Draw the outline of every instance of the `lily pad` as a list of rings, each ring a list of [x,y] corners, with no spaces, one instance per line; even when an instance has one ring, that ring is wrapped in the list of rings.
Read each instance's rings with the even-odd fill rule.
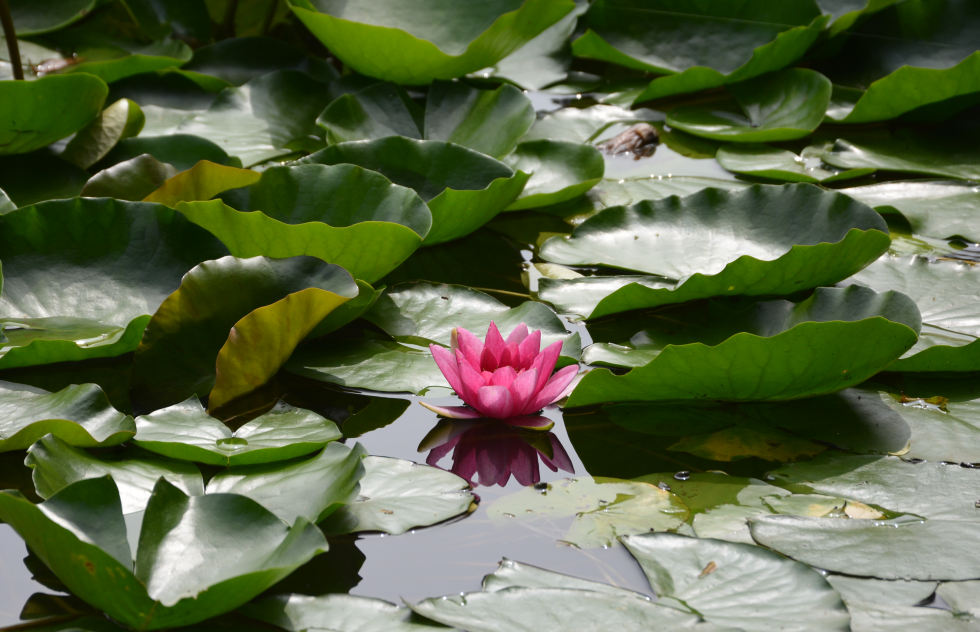
[[[352,503],[358,496],[359,482],[366,472],[361,461],[368,454],[362,446],[355,444],[353,448],[336,442],[327,445],[317,456],[297,462],[254,465],[228,469],[214,476],[207,484],[207,494],[231,494],[245,496],[257,502],[289,524],[314,523],[322,521],[342,506]]]
[[[547,140],[526,141],[518,145],[514,152],[504,158],[503,162],[516,171],[533,174],[518,199],[505,210],[511,211],[528,209],[566,202],[584,193],[600,182],[605,170],[605,162],[598,150],[591,146],[569,142]]]
[[[542,114],[523,138],[524,142],[535,140],[555,140],[582,143],[591,143],[606,129],[617,124],[632,124],[640,122],[654,122],[664,120],[665,115],[661,112],[649,109],[630,110],[618,106],[606,104],[598,104],[585,108],[568,107]]]
[[[573,10],[576,5],[570,0],[495,0],[476,7],[438,0],[431,0],[408,7],[393,7],[380,2],[368,2],[355,5],[331,0],[289,0],[290,7],[308,29],[346,65],[363,74],[402,84],[429,84],[435,79],[452,79],[494,64],[529,41]]]
[[[414,191],[394,184],[380,174],[347,163],[333,166],[310,165],[270,167],[251,186],[223,192],[220,201],[184,203],[176,207],[190,219],[216,235],[239,257],[261,256],[284,257],[308,255],[345,267],[355,278],[373,283],[395,268],[420,246],[431,227],[431,213]]]
[[[282,70],[294,70],[303,72],[320,81],[327,82],[340,78],[338,72],[324,60],[308,56],[282,41],[271,37],[236,37],[198,48],[194,53],[194,57],[181,68],[183,72],[203,74],[215,77],[232,86],[240,86],[261,75]]]
[[[715,400],[730,401],[780,401],[831,393],[860,383],[886,367],[916,342],[919,320],[918,311],[910,299],[899,293],[876,294],[856,285],[846,289],[819,288],[811,298],[795,305],[787,302],[764,303],[761,314],[771,309],[771,315],[760,317],[759,328],[735,334],[713,347],[698,343],[667,346],[648,363],[617,377],[605,368],[587,373],[569,397],[567,406],[582,406],[596,403],[622,401]]]
[[[103,160],[93,166],[93,170],[99,171],[147,153],[163,163],[171,164],[180,172],[187,171],[203,160],[222,165],[241,166],[237,158],[230,158],[220,146],[206,139],[196,136],[175,133],[165,136],[142,136],[122,140],[109,152]]]
[[[913,233],[942,239],[961,237],[973,242],[980,242],[980,231],[976,225],[977,211],[980,206],[980,183],[951,180],[919,180],[904,182],[889,182],[843,189],[844,193],[874,208],[885,215],[898,213],[908,221]]]
[[[762,144],[725,145],[717,151],[716,158],[721,166],[728,170],[736,173],[788,182],[831,183],[865,176],[873,173],[875,169],[850,169],[842,171],[830,169],[819,159],[824,150],[819,147],[807,147],[798,155],[790,151]],[[877,206],[856,195],[851,196],[871,206]],[[853,189],[858,189],[862,187],[844,190],[850,196]]]
[[[175,404],[194,394],[203,397],[210,393],[217,377],[216,363],[234,327],[262,307],[274,305],[308,289],[334,297],[353,298],[358,291],[352,278],[343,269],[310,257],[284,259],[224,257],[218,260],[203,263],[186,274],[179,288],[165,300],[149,322],[134,358],[131,388],[151,410]],[[281,351],[275,338],[264,350],[277,356]],[[306,322],[309,326],[300,339],[317,324]],[[292,302],[282,305],[289,311]],[[296,332],[287,332],[291,341]],[[263,364],[264,371],[272,367]]]
[[[106,108],[95,118],[76,133],[66,146],[60,157],[82,168],[89,168],[103,158],[120,140],[138,135],[146,119],[137,103],[126,99],[121,99]]]
[[[544,521],[557,521],[574,516],[574,520],[561,540],[578,548],[593,548],[615,546],[621,537],[653,530],[672,530],[684,523],[690,512],[678,497],[651,484],[613,479],[594,479],[581,477],[548,483],[545,490],[531,487],[494,501],[486,510],[491,520],[500,525],[515,520],[537,523]],[[539,523],[532,528],[541,528]]]
[[[828,192],[806,184],[774,186],[756,185],[741,191],[707,189],[683,198],[673,197],[604,210],[578,226],[570,237],[552,237],[539,249],[542,259],[566,265],[602,265],[658,275],[677,283],[672,287],[653,288],[628,281],[600,301],[585,317],[594,318],[623,311],[684,302],[714,296],[786,294],[843,280],[880,256],[888,247],[887,229],[880,215],[839,193]],[[557,286],[610,282],[575,279],[542,282],[542,299],[552,301],[548,294]],[[596,288],[590,288],[591,300],[568,299],[559,301],[559,309],[573,300],[580,305],[593,302]],[[690,240],[693,232],[712,238]],[[565,297],[573,294],[564,287]]]
[[[388,83],[380,83],[353,94],[343,95],[328,106],[317,120],[317,124],[325,128],[331,143],[377,139],[394,134],[412,138],[452,142],[499,159],[513,151],[519,140],[528,130],[534,121],[534,110],[529,99],[516,87],[505,85],[493,90],[479,90],[458,82],[435,81],[429,90],[424,114],[402,89]]]
[[[320,531],[301,518],[291,529],[278,518],[248,498],[228,494],[188,497],[164,480],[156,484],[145,514],[135,565],[127,541],[127,526],[123,519],[119,494],[113,481],[108,477],[75,482],[38,506],[31,503],[15,492],[0,492],[0,517],[21,535],[35,553],[73,593],[131,628],[147,630],[183,626],[238,608],[328,547]],[[184,560],[176,567],[173,560]]]
[[[976,579],[980,557],[976,552],[977,537],[973,522],[937,520],[882,521],[876,520],[837,520],[821,518],[786,516],[758,516],[750,522],[751,534],[757,542],[784,555],[819,568],[850,575],[899,580],[908,579],[924,581]]]
[[[80,197],[108,197],[128,201],[140,201],[158,189],[164,182],[177,174],[176,169],[171,165],[159,161],[149,154],[143,154],[132,159],[122,162],[99,172],[86,182],[80,193]]]
[[[638,0],[602,0],[592,4],[589,11],[580,21],[579,27],[588,30],[572,43],[575,56],[597,59],[644,71],[667,75],[653,80],[645,90],[638,90],[633,103],[712,88],[741,81],[787,67],[801,58],[830,20],[830,16],[821,16],[817,3],[800,1],[786,3],[773,1],[684,7],[679,12],[677,5],[665,0],[650,2]]]
[[[71,445],[82,447],[90,447],[115,445],[131,439],[137,430],[131,417],[115,410],[109,402],[101,388],[93,384],[71,385],[55,393],[4,383],[0,391],[0,419],[4,420],[0,432],[0,452],[25,449],[42,437],[50,433]]]
[[[894,581],[865,578],[859,578],[832,574],[827,576],[827,580],[841,595],[845,602],[862,601],[862,602],[897,606],[914,606],[927,599],[936,591],[937,583],[925,581]]]
[[[136,457],[128,458],[99,458],[66,443],[52,433],[41,438],[28,449],[25,464],[33,470],[33,479],[38,495],[46,500],[66,487],[81,480],[102,478],[108,476],[116,483],[122,506],[122,513],[127,514],[144,511],[157,481],[163,478],[189,496],[199,496],[204,494],[204,482],[200,471],[194,465],[157,458]]]
[[[336,534],[373,531],[397,535],[415,528],[429,526],[449,519],[471,510],[477,501],[466,480],[441,469],[404,460],[384,457],[368,456],[363,461],[366,473],[360,481],[360,489],[357,501],[346,505],[331,516],[321,527],[326,534]]]
[[[137,434],[133,438],[134,444],[144,449],[170,458],[222,466],[250,465],[287,460],[311,453],[343,437],[334,423],[313,412],[279,402],[269,411],[244,424],[233,432],[223,423],[208,414],[195,396],[181,403],[137,418],[136,423]]]
[[[261,174],[251,170],[233,167],[202,160],[191,168],[170,178],[146,197],[144,201],[159,203],[173,208],[181,202],[208,200],[228,189],[243,187],[256,183],[261,178]]]
[[[797,68],[782,71],[728,85],[727,89],[735,99],[740,110],[712,110],[705,106],[682,106],[672,110],[665,121],[670,126],[701,137],[740,143],[783,141],[806,137],[820,125],[830,99],[832,87],[828,79],[815,71]]]
[[[82,18],[94,9],[98,0],[10,0],[9,8],[18,36],[36,35],[58,30]]]
[[[426,141],[394,136],[370,141],[359,141],[334,145],[298,161],[297,164],[352,164],[381,173],[395,184],[413,189],[428,206],[432,216],[432,227],[424,239],[427,246],[465,236],[483,225],[516,200],[531,175],[515,172],[505,165],[481,153],[445,141]]]
[[[877,291],[895,290],[909,296],[917,305],[922,315],[922,330],[917,344],[888,368],[893,371],[926,372],[940,371],[947,372],[980,370],[980,316],[977,311],[980,301],[980,269],[970,263],[946,260],[933,262],[922,256],[898,257],[887,255],[853,277],[853,282],[871,287]]]
[[[980,180],[980,129],[964,129],[959,126],[948,126],[928,130],[909,128],[898,131],[888,139],[864,141],[860,143],[852,143],[842,138],[837,140],[831,148],[820,157],[832,166],[849,169],[868,168],[973,180]]]
[[[383,600],[344,594],[333,594],[314,596],[293,594],[274,597],[246,605],[237,611],[247,616],[292,632],[321,628],[344,632],[368,632],[376,630],[390,632],[432,632],[443,627],[426,620],[420,622],[411,610]]]
[[[6,112],[0,132],[0,155],[28,153],[62,139],[78,131],[99,114],[108,93],[108,88],[102,80],[89,75],[43,77],[36,81],[0,81],[0,99],[5,105]]]
[[[5,278],[0,308],[8,341],[1,349],[0,365],[5,368],[120,355],[135,350],[148,318],[180,283],[181,276],[202,261],[221,256],[226,251],[213,236],[162,205],[85,198],[46,202],[1,215],[0,257],[3,261]]]
[[[648,601],[649,597],[643,594],[610,585],[578,578],[545,570],[537,567],[504,558],[494,573],[485,576],[483,582],[483,589],[487,592],[495,592],[513,587],[526,588],[564,588],[605,593],[612,595],[639,599]]]
[[[922,399],[902,398],[897,401],[890,395],[882,394],[881,399],[891,410],[900,415],[911,429],[911,438],[903,457],[907,459],[924,459],[928,461],[966,463],[980,462],[980,406],[977,401],[935,403]]]
[[[712,624],[745,630],[850,630],[847,610],[838,594],[817,571],[757,546],[701,539],[666,533],[627,536],[622,541],[640,564],[657,595],[677,599]]]
[[[196,135],[214,142],[230,155],[238,157],[246,167],[288,154],[305,147],[322,148],[322,134],[313,121],[331,99],[329,86],[299,71],[283,70],[256,77],[243,85],[223,90],[207,111],[180,124],[176,133]]]

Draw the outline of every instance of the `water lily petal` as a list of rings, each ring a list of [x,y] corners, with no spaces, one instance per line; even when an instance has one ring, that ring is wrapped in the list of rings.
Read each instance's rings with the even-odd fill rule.
[[[455,438],[441,445],[432,448],[426,458],[426,462],[428,465],[435,466],[438,462],[440,460],[456,447],[461,437],[455,437]]]
[[[541,335],[541,330],[535,330],[519,344],[519,348],[521,360],[521,367],[525,370],[529,370],[540,353]]]
[[[514,406],[515,414],[525,414],[526,408],[531,402],[536,392],[538,377],[538,370],[533,368],[519,374],[515,380],[508,387],[514,402]]]
[[[438,367],[454,391],[458,393],[461,391],[461,384],[458,365],[456,359],[451,351],[438,345],[430,344],[429,348]]]
[[[517,379],[518,375],[515,369],[510,366],[500,366],[493,374],[490,380],[489,379],[487,384],[509,388],[513,382]]]
[[[526,339],[529,334],[528,326],[524,323],[521,323],[515,328],[507,338],[506,342],[508,345],[515,344],[519,345],[522,341]]]
[[[517,449],[510,461],[510,467],[511,473],[518,482],[524,486],[528,486],[533,485],[540,481],[540,472],[538,466],[537,451],[522,441],[520,442],[524,445]],[[514,441],[515,445],[519,440]]]
[[[491,372],[496,370],[499,367],[498,356],[493,353],[489,347],[485,347],[480,360],[479,366],[483,372],[489,371]]]
[[[501,354],[498,366],[509,366],[518,370],[522,369],[520,353],[518,345],[515,343],[508,343],[505,347]]]
[[[419,402],[422,406],[444,417],[455,419],[469,419],[482,418],[483,416],[480,412],[472,408],[464,406],[455,406],[443,407],[430,405],[424,402]]]
[[[462,393],[457,392],[461,399],[467,404],[479,410],[478,401],[478,390],[486,384],[484,377],[471,366],[465,362],[459,363]]]
[[[578,365],[572,365],[559,370],[536,395],[531,406],[531,410],[538,410],[560,399],[567,386],[576,377],[578,370]]]
[[[458,348],[470,364],[478,369],[484,348],[483,342],[469,331],[462,328],[456,328],[457,336],[456,336]]]
[[[514,409],[514,403],[510,393],[507,388],[500,386],[482,386],[477,393],[479,408],[487,417],[499,419],[505,419],[513,415]]]
[[[535,389],[537,391],[543,389],[553,371],[561,350],[562,342],[558,341],[545,348],[534,361],[533,367],[538,369],[539,373],[538,382]]]
[[[529,416],[516,417],[505,420],[508,425],[515,426],[531,430],[544,431],[550,430],[554,425],[554,421],[544,416],[536,415],[527,415]]]
[[[498,362],[501,354],[506,345],[506,344],[495,323],[491,320],[488,330],[485,343],[485,348],[489,349]]]

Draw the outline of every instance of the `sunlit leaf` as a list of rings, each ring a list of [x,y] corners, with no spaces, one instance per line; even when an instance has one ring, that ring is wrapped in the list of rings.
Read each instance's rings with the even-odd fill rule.
[[[530,173],[531,177],[518,199],[506,209],[510,211],[527,209],[556,204],[572,199],[586,192],[599,182],[605,170],[605,163],[599,151],[588,145],[559,141],[539,140],[520,143],[513,153],[504,158],[503,162],[519,172]]]
[[[853,143],[843,138],[838,139],[830,149],[821,156],[824,161],[834,166],[849,169],[868,168],[973,180],[980,180],[980,129],[965,129],[957,124],[933,129],[928,131],[912,128],[902,129],[886,140],[871,140]]]
[[[790,151],[762,144],[740,144],[724,146],[717,151],[716,158],[721,166],[732,172],[788,182],[828,183],[861,177],[873,173],[874,169],[850,169],[843,171],[830,169],[819,159],[824,149],[817,147],[807,147],[798,155]],[[871,206],[877,206],[857,196],[852,196]],[[850,195],[850,190],[845,190]]]
[[[121,162],[98,173],[85,183],[85,187],[81,190],[80,197],[110,197],[121,200],[132,201],[140,201],[155,191],[178,172],[173,166],[159,161],[149,154],[143,154],[132,159]]]
[[[121,99],[108,107],[79,131],[68,143],[60,157],[83,168],[89,168],[103,158],[120,140],[138,135],[146,121],[138,104],[127,99]]]
[[[5,115],[0,126],[0,155],[28,153],[62,139],[78,131],[100,113],[108,92],[106,84],[98,78],[87,75],[45,77],[36,81],[0,81],[0,102],[4,103]]]
[[[884,215],[898,213],[908,221],[914,233],[937,238],[961,237],[974,242],[980,241],[980,231],[976,225],[976,210],[980,204],[980,183],[951,180],[920,180],[904,182],[888,182],[844,189],[844,193],[874,208]]]

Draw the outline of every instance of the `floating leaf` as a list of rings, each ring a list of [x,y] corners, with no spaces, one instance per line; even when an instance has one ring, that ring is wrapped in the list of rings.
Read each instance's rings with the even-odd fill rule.
[[[0,492],[0,517],[15,529],[50,570],[76,595],[131,628],[150,630],[191,624],[231,610],[251,599],[328,547],[320,531],[302,519],[291,528],[250,499],[234,495],[211,495],[188,497],[164,480],[156,484],[145,514],[134,571],[119,495],[114,482],[107,477],[80,481],[65,488],[40,505],[34,505],[15,492]]]
[[[395,268],[420,246],[431,225],[431,214],[414,191],[394,184],[380,174],[349,164],[330,166],[312,164],[289,167],[270,167],[252,186],[224,192],[220,201],[179,204],[178,210],[220,238],[239,257],[261,256],[284,257],[308,255],[342,266],[356,278],[373,283]],[[213,182],[211,186],[218,188],[220,182]],[[202,194],[196,199],[209,199]]]
[[[521,172],[515,172],[505,165],[481,153],[445,141],[425,141],[395,136],[381,139],[337,144],[301,160],[296,164],[352,164],[381,173],[395,184],[413,189],[428,206],[432,216],[432,227],[425,238],[426,246],[465,236],[480,227],[516,200],[531,176]]]
[[[110,197],[121,200],[132,201],[140,201],[158,189],[163,183],[178,173],[173,166],[159,161],[149,154],[143,154],[134,158],[117,164],[98,173],[86,182],[80,193],[80,197]]]
[[[709,434],[685,437],[670,446],[668,450],[686,452],[712,461],[730,461],[752,457],[757,457],[765,460],[782,462],[799,460],[811,457],[825,450],[826,446],[795,437],[790,433],[776,429],[762,429],[743,427],[734,427]]]
[[[851,575],[885,579],[942,580],[965,580],[975,578],[980,557],[976,552],[977,537],[973,522],[937,520],[921,521],[836,520],[821,518],[786,516],[758,516],[750,522],[751,534],[757,542],[784,555],[819,568]]]
[[[364,448],[357,443],[352,448],[336,442],[327,445],[317,456],[298,462],[256,465],[232,468],[219,473],[208,482],[207,494],[231,494],[245,496],[257,502],[289,524],[299,524],[307,521],[314,523],[322,521],[342,506],[354,502],[358,495],[359,481],[364,475],[362,460],[366,455]]]
[[[826,77],[809,69],[789,69],[741,82],[728,85],[727,89],[734,97],[740,110],[713,110],[706,106],[682,106],[670,111],[665,122],[672,127],[702,137],[739,143],[785,141],[804,137],[814,131],[822,122],[831,94],[831,83]]]
[[[370,630],[383,630],[387,632],[431,632],[442,627],[428,621],[419,623],[411,610],[379,599],[343,594],[330,594],[313,597],[294,594],[278,596],[246,605],[237,611],[247,616],[293,632],[329,626],[339,632],[366,632]]]
[[[951,180],[920,180],[905,182],[888,182],[844,189],[844,193],[874,208],[884,215],[899,213],[910,223],[913,233],[938,238],[961,237],[973,242],[980,241],[980,231],[975,224],[976,210],[980,204],[980,183]]]
[[[202,160],[193,167],[176,175],[168,180],[146,197],[144,201],[163,204],[172,208],[181,202],[208,200],[226,190],[251,185],[260,180],[261,174],[250,170],[237,168]]]
[[[131,387],[151,410],[182,401],[191,395],[206,396],[215,384],[216,362],[234,327],[257,309],[274,304],[306,289],[342,297],[356,297],[357,289],[350,275],[340,268],[310,257],[283,259],[226,257],[199,265],[185,275],[179,289],[165,300],[149,322],[134,359]]]
[[[361,480],[358,499],[337,511],[320,528],[329,534],[377,531],[396,535],[418,527],[430,526],[467,512],[476,501],[469,489],[469,483],[455,474],[436,468],[404,460],[384,457],[370,456],[363,460],[366,473]]]
[[[911,128],[900,130],[887,139],[852,143],[842,138],[837,140],[831,148],[820,157],[833,166],[849,169],[866,168],[914,173],[972,180],[980,180],[980,130],[964,129],[960,126],[946,126],[927,131]]]
[[[207,111],[181,123],[177,129],[178,133],[196,135],[215,142],[230,155],[238,157],[246,167],[288,154],[312,141],[315,148],[323,147],[317,137],[322,135],[313,121],[331,99],[328,86],[299,71],[283,70],[260,76],[240,86],[223,90]]]
[[[311,453],[342,437],[334,423],[313,412],[279,402],[269,411],[248,422],[233,432],[222,422],[207,414],[195,396],[181,403],[137,418],[134,444],[142,448],[171,458],[223,466],[250,465],[291,459]]]
[[[898,606],[913,606],[927,599],[936,591],[937,582],[905,581],[894,581],[866,578],[860,578],[830,574],[826,579],[841,595],[845,602],[862,601],[862,602]]]
[[[635,0],[602,0],[592,4],[589,11],[580,21],[579,27],[588,30],[572,44],[576,56],[598,59],[644,71],[669,75],[654,79],[647,88],[629,96],[635,103],[726,85],[784,68],[797,61],[817,38],[831,16],[821,16],[816,3],[800,1],[787,3],[766,1],[728,5],[684,6],[681,12],[674,3],[661,0],[654,2]]]
[[[497,592],[504,589],[516,587],[523,588],[564,588],[604,593],[615,596],[626,597],[644,600],[650,600],[646,595],[607,584],[586,580],[567,575],[557,573],[504,558],[496,570],[491,574],[484,577],[483,588],[485,592]]]
[[[622,541],[640,564],[658,597],[676,598],[712,624],[747,630],[772,630],[775,626],[787,630],[850,630],[848,613],[839,595],[816,570],[756,546],[694,538],[667,533],[626,536]]]
[[[539,140],[520,143],[513,153],[502,160],[516,171],[533,174],[518,199],[506,209],[510,211],[528,209],[560,203],[574,198],[586,192],[598,183],[604,174],[605,162],[598,150],[588,145],[553,140]]]
[[[68,143],[60,157],[82,168],[89,168],[103,158],[120,140],[138,135],[146,121],[138,104],[127,99],[120,99],[105,109],[94,119],[81,129],[76,134]]]
[[[662,530],[675,529],[687,520],[690,513],[681,500],[674,495],[651,484],[610,479],[580,477],[548,483],[543,491],[533,486],[494,501],[487,509],[490,519],[498,524],[513,520],[536,522],[545,521],[557,521],[574,516],[574,520],[562,540],[577,547],[588,548],[616,546],[620,537],[657,529]]]
[[[798,155],[790,151],[762,144],[725,145],[717,151],[716,158],[721,166],[732,172],[788,182],[828,183],[857,178],[873,173],[874,169],[850,169],[843,171],[832,170],[819,159],[824,150],[819,147],[807,147]],[[867,199],[852,195],[856,199],[872,206]],[[853,188],[844,191],[850,196]]]
[[[182,71],[202,74],[216,77],[233,86],[240,86],[259,76],[281,70],[294,70],[303,72],[320,81],[327,82],[339,78],[338,74],[326,60],[308,56],[282,41],[269,37],[235,37],[196,49],[193,58],[182,67]]]
[[[586,317],[593,318],[624,311],[676,303],[714,296],[787,294],[804,289],[835,283],[866,266],[886,250],[888,243],[884,221],[870,209],[838,193],[826,192],[810,185],[757,186],[741,191],[706,190],[681,198],[673,197],[605,210],[578,226],[570,237],[552,237],[539,250],[545,260],[566,265],[598,264],[659,275],[677,283],[674,287],[649,287],[624,279],[617,289],[600,300]],[[560,299],[556,287],[616,283],[608,278],[602,281],[582,279],[541,281],[540,298],[555,303],[561,312],[574,301],[580,309],[594,300],[598,288],[589,288],[590,295],[585,302],[563,287]],[[691,241],[692,231],[714,238]]]
[[[570,396],[567,406],[582,406],[596,403],[622,401],[716,400],[729,401],[779,401],[830,393],[858,384],[887,366],[915,343],[919,320],[917,311],[909,298],[897,293],[876,294],[855,285],[846,289],[819,288],[810,299],[796,305],[780,302],[769,303],[773,317],[762,317],[767,324],[754,331],[738,333],[713,347],[698,343],[666,346],[654,359],[622,376],[616,376],[604,368],[587,373]]]
[[[543,140],[547,139],[583,143],[591,143],[609,127],[619,124],[633,125],[633,123],[663,121],[664,113],[647,109],[630,110],[615,105],[599,104],[584,108],[569,107],[542,114],[521,141]]]
[[[82,18],[94,9],[97,4],[97,0],[10,0],[9,5],[10,13],[19,36],[35,35],[58,30]]]
[[[141,136],[120,141],[106,157],[94,166],[93,170],[99,171],[147,153],[163,163],[171,164],[180,172],[190,169],[203,160],[218,164],[241,167],[240,162],[233,164],[237,159],[230,158],[218,145],[201,137],[175,133],[167,136]]]
[[[119,490],[123,514],[145,511],[156,481],[163,478],[186,494],[192,496],[204,495],[204,482],[200,472],[194,465],[157,458],[101,458],[95,457],[80,449],[72,447],[51,433],[41,438],[29,448],[25,464],[33,470],[33,479],[38,495],[46,499],[72,484],[79,481],[110,476]]]
[[[890,366],[888,370],[923,372],[940,371],[947,372],[980,370],[980,315],[977,310],[980,305],[980,269],[969,263],[953,261],[930,262],[921,256],[903,257],[885,256],[852,278],[853,282],[868,286],[877,291],[895,290],[909,296],[917,305],[922,315],[922,329],[918,342],[904,355]]]
[[[62,139],[81,129],[100,113],[108,92],[106,84],[98,78],[88,75],[44,77],[36,81],[0,81],[0,99],[5,105],[5,115],[0,132],[0,155],[28,153]]]
[[[371,2],[354,5],[325,0],[289,0],[289,5],[306,27],[346,65],[363,74],[402,84],[429,84],[435,79],[451,79],[493,65],[555,23],[576,7],[571,0],[533,0],[529,1],[497,0],[476,7],[431,0],[408,7],[394,8],[383,3]]]
[[[131,417],[119,412],[112,407],[101,388],[93,384],[71,385],[55,393],[4,383],[0,391],[0,417],[3,421],[0,431],[0,452],[25,449],[42,437],[50,433],[71,445],[82,447],[90,447],[115,445],[131,439],[137,430]]]
[[[41,203],[0,216],[0,252],[6,277],[0,307],[8,342],[1,350],[0,367],[14,367],[119,355],[135,350],[148,317],[178,285],[183,274],[202,261],[223,255],[224,247],[211,235],[165,206],[103,199],[76,199]]]

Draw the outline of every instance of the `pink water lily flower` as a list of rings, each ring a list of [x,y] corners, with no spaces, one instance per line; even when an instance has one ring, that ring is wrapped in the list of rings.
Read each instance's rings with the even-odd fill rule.
[[[562,342],[558,341],[541,350],[541,330],[530,332],[523,322],[505,340],[492,321],[484,343],[466,329],[458,328],[453,330],[451,349],[436,345],[430,345],[435,361],[454,391],[469,406],[439,407],[426,404],[422,405],[445,417],[464,419],[485,417],[516,422],[567,396],[578,370],[578,365],[568,366],[551,375],[562,349]]]

